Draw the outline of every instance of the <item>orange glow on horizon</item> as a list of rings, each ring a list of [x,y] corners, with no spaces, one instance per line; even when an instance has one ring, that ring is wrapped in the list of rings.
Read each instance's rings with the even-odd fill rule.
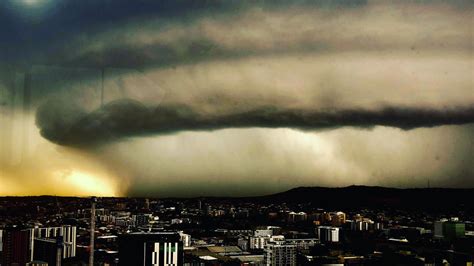
[[[72,188],[67,190],[69,191],[73,190],[71,194],[79,196],[116,196],[115,185],[107,179],[88,173],[75,170],[69,173],[57,172],[56,171],[55,176],[57,181],[70,188]]]
[[[49,177],[38,183],[25,181],[23,178],[8,178],[8,176],[0,176],[0,196],[38,196],[42,195],[65,196],[77,196],[81,197],[92,196],[110,197],[119,196],[119,194],[116,183],[110,178],[77,170],[69,171],[58,170],[51,173]]]

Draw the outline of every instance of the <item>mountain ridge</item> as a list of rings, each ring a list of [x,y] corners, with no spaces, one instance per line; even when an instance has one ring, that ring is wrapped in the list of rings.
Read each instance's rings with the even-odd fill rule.
[[[474,209],[474,188],[395,188],[376,186],[369,186],[351,185],[353,186],[328,188],[329,187],[298,187],[282,192],[254,198],[257,200],[267,202],[269,201],[277,203],[309,203],[317,206],[326,207],[381,207],[405,209],[421,208],[425,209],[450,209],[457,208]]]

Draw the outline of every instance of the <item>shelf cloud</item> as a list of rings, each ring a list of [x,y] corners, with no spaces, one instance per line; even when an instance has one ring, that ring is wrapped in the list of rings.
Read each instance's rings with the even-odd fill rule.
[[[50,104],[46,104],[38,109],[36,120],[42,136],[58,144],[75,146],[79,145],[98,144],[117,140],[122,138],[158,134],[170,134],[181,131],[192,130],[212,130],[230,128],[246,128],[253,127],[276,128],[293,128],[306,130],[333,129],[346,126],[365,128],[371,128],[375,126],[389,126],[407,130],[420,127],[430,127],[446,125],[458,125],[474,123],[474,107],[450,110],[438,110],[388,107],[380,110],[336,110],[320,111],[296,109],[282,109],[275,106],[269,106],[237,113],[204,115],[186,106],[161,106],[149,108],[139,102],[128,100],[122,100],[109,103],[103,107],[88,113],[81,114],[78,110],[67,108],[52,108]]]

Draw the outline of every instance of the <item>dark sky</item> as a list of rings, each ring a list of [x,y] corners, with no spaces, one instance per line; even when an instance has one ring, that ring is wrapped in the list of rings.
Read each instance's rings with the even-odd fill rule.
[[[9,188],[0,188],[0,194],[18,195],[35,194],[191,196],[202,195],[250,195],[265,194],[300,186],[342,186],[354,184],[405,187],[426,186],[428,179],[433,186],[474,187],[474,110],[472,1],[188,1],[116,0],[59,1],[55,0],[5,0],[0,3],[0,146],[0,181]]]

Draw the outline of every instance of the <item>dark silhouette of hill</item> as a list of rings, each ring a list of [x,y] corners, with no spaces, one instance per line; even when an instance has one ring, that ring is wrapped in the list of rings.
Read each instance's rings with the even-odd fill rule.
[[[333,188],[325,187],[299,187],[283,192],[265,196],[245,197],[205,197],[207,196],[184,198],[163,198],[166,200],[183,200],[200,199],[210,202],[217,202],[221,201],[232,202],[249,202],[269,204],[279,204],[283,203],[294,204],[310,204],[314,207],[319,208],[338,209],[369,208],[410,210],[431,211],[474,211],[474,188],[409,188],[403,189],[372,186],[354,186]],[[88,198],[78,197],[64,197],[48,196],[34,196],[0,197],[3,200],[42,201],[76,201],[86,205],[89,204]]]
[[[280,203],[284,202],[296,204],[301,203],[310,203],[315,206],[326,207],[331,207],[354,208],[352,207],[383,208],[412,209],[428,210],[465,209],[474,210],[474,189],[436,188],[416,188],[404,189],[380,187],[362,186],[351,186],[347,187],[336,188],[318,187],[300,187],[276,194],[260,197],[254,199],[265,202],[271,202]]]

